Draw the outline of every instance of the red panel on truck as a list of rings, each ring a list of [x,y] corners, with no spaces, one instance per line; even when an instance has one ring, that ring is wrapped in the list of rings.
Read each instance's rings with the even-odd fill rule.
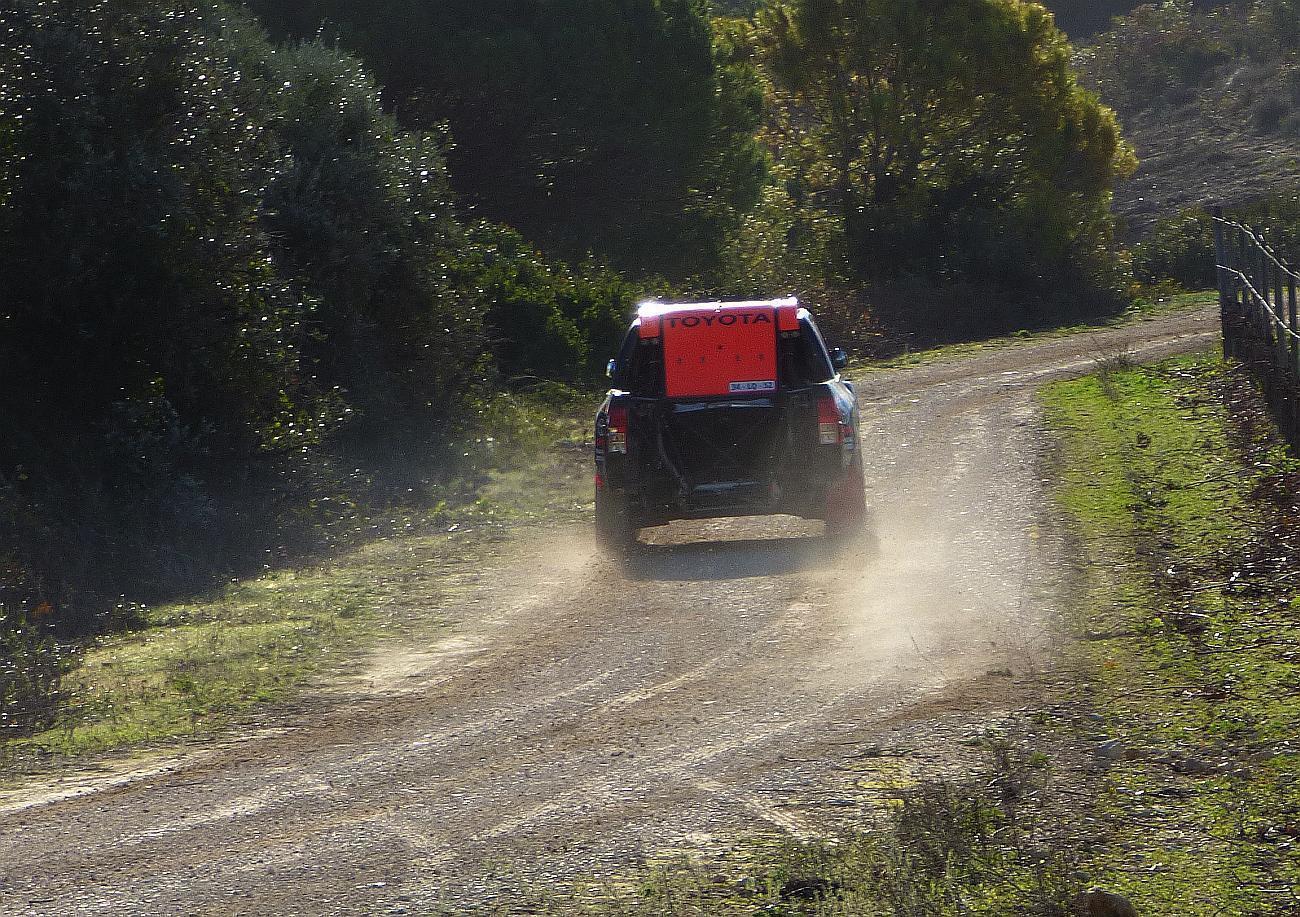
[[[777,309],[767,305],[721,307],[669,312],[661,317],[666,391],[668,398],[681,398],[773,393],[777,387]]]

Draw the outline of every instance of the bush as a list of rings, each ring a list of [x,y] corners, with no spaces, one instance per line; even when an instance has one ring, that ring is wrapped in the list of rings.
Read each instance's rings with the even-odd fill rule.
[[[1172,280],[1187,291],[1196,291],[1213,288],[1217,282],[1214,257],[1213,224],[1209,215],[1202,209],[1190,209],[1158,223],[1147,238],[1133,248],[1132,259],[1134,279],[1141,283],[1152,285]]]
[[[647,285],[630,283],[608,267],[590,259],[574,268],[547,259],[511,228],[482,223],[471,232],[472,243],[460,262],[460,270],[481,292],[486,303],[486,320],[500,372],[508,379],[522,380],[536,378],[574,382],[590,381],[603,377],[606,361],[615,354],[633,314],[637,300],[644,297]]]
[[[1190,0],[1141,6],[1114,22],[1112,29],[1098,36],[1095,44],[1081,55],[1087,80],[1127,119],[1150,107],[1154,100],[1181,98],[1186,90],[1204,85],[1215,70],[1238,56],[1243,38],[1241,20],[1226,11],[1198,12]]]
[[[1292,133],[1297,90],[1297,41],[1300,36],[1300,10],[1294,0],[1243,0],[1234,4],[1204,0],[1173,0],[1164,3],[1142,5],[1115,21],[1111,30],[1097,37],[1096,44],[1078,55],[1089,83],[1127,119],[1138,117],[1147,109],[1198,101],[1207,122],[1249,124],[1258,134]]]
[[[469,243],[457,222],[441,152],[435,138],[401,131],[382,110],[376,84],[355,60],[318,45],[306,44],[274,53],[286,87],[279,95],[279,138],[289,156],[266,190],[263,221],[277,269],[290,278],[309,306],[301,317],[301,355],[319,406],[276,432],[282,437],[329,434],[330,426],[346,422],[351,437],[429,434],[445,426],[457,411],[459,394],[477,380],[486,343],[482,327],[482,295],[476,285],[453,279],[453,266]]]
[[[1254,129],[1260,134],[1270,134],[1276,132],[1286,116],[1291,112],[1291,105],[1287,100],[1274,96],[1269,96],[1258,102],[1253,109],[1251,118]]]
[[[116,597],[128,588],[154,595],[197,585],[259,556],[283,517],[295,515],[284,499],[312,479],[323,452],[355,441],[415,441],[434,456],[464,398],[487,377],[481,293],[452,270],[468,243],[453,214],[441,153],[431,138],[402,133],[381,108],[374,84],[353,59],[317,44],[276,50],[248,18],[218,1],[135,0],[90,5],[63,0],[15,0],[0,39],[0,362],[0,555],[17,556],[34,576],[29,589],[51,599],[60,628],[89,633],[116,622]],[[271,493],[255,512],[240,503],[239,492]]]
[[[1190,209],[1159,222],[1147,238],[1133,247],[1133,277],[1141,283],[1154,284],[1171,281],[1190,291],[1212,289],[1216,286],[1213,222],[1204,210]],[[1282,259],[1293,265],[1300,265],[1300,189],[1273,194],[1254,202],[1227,208],[1224,216],[1249,226],[1261,233]]]
[[[29,615],[23,607],[12,608],[0,603],[0,746],[10,740],[49,726],[55,719],[61,699],[60,683],[71,662],[71,656],[61,648],[48,629],[38,621],[28,620],[33,616],[44,617],[49,614],[51,605],[40,605]]]

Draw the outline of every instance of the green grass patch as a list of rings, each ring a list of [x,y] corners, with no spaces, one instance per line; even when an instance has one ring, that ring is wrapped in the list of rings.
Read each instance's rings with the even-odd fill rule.
[[[150,609],[140,629],[103,638],[83,650],[80,665],[64,678],[65,703],[54,727],[8,744],[5,752],[20,759],[104,752],[125,746],[188,735],[227,723],[231,716],[258,703],[280,700],[310,677],[347,658],[384,631],[380,610],[393,591],[381,585],[374,564],[353,556],[333,565],[301,572],[281,571],[235,585],[203,599]]]
[[[1212,356],[1196,356],[1146,368],[1112,365],[1093,377],[1052,385],[1043,395],[1049,420],[1062,436],[1058,499],[1073,523],[1083,561],[1079,656],[1091,674],[1085,690],[1112,745],[1098,808],[1108,833],[1106,843],[1088,865],[1096,879],[1129,895],[1142,913],[1193,915],[1294,913],[1300,898],[1300,728],[1300,629],[1295,556],[1288,546],[1295,517],[1268,493],[1294,493],[1297,469],[1270,428],[1257,394],[1240,373]]]
[[[474,424],[475,434],[466,438],[465,456],[479,471],[460,483],[460,495],[440,507],[447,521],[458,523],[572,519],[589,512],[593,497],[591,440],[596,410],[604,396],[604,390],[574,388],[546,382],[527,391],[495,394],[480,406]]]

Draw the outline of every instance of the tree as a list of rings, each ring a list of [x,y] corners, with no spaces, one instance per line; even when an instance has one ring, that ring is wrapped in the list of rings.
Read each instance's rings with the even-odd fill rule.
[[[4,121],[12,125],[9,152],[0,168],[8,180],[5,232],[0,239],[0,285],[5,291],[5,333],[0,335],[0,371],[7,410],[20,412],[15,429],[45,428],[50,434],[83,430],[87,417],[102,417],[114,403],[152,390],[161,376],[170,402],[231,440],[243,440],[273,418],[295,370],[294,341],[268,339],[286,328],[294,294],[266,268],[257,207],[278,166],[267,83],[236,43],[240,25],[222,18],[216,6],[178,8],[136,0],[88,11],[78,4],[19,2],[7,36],[22,62],[15,82],[6,81]]]
[[[761,11],[756,39],[772,81],[774,118],[769,134],[779,156],[801,164],[796,196],[835,215],[840,225],[842,257],[851,276],[877,280],[911,272],[934,277],[986,281],[1045,291],[1069,277],[1094,282],[1105,265],[1111,230],[1109,205],[1112,183],[1134,166],[1113,114],[1074,80],[1067,43],[1042,6],[1017,0],[796,0]]]
[[[485,361],[481,292],[455,268],[469,243],[453,216],[440,150],[431,138],[402,133],[383,111],[374,84],[353,59],[321,46],[278,51],[246,14],[216,0],[122,0],[100,5],[66,0],[15,0],[6,8],[0,42],[0,404],[0,559],[18,555],[48,598],[68,586],[115,596],[127,581],[166,589],[254,547],[248,530],[275,521],[228,518],[223,530],[217,482],[237,480],[254,466],[275,468],[277,486],[308,468],[311,456],[350,429],[376,443],[407,432],[434,449]]]
[[[358,52],[376,72],[390,106],[405,126],[426,130],[445,122],[454,141],[449,153],[452,181],[470,214],[514,226],[549,253],[577,260],[594,251],[624,269],[682,277],[712,267],[727,236],[757,197],[763,176],[763,157],[753,141],[760,98],[752,87],[716,63],[709,23],[698,0],[439,0],[377,0],[364,4],[333,0],[250,0],[250,5],[280,34],[308,37],[321,33]]]
[[[456,219],[441,149],[433,137],[401,131],[383,111],[375,84],[357,60],[310,42],[275,54],[283,88],[279,95],[277,129],[285,159],[264,195],[261,219],[277,270],[291,280],[310,306],[302,318],[305,363],[320,391],[341,395],[350,417],[353,437],[390,437],[399,430],[430,431],[445,425],[458,406],[458,395],[477,370],[486,344],[482,332],[483,297],[474,278],[456,275],[456,267],[470,243]]]

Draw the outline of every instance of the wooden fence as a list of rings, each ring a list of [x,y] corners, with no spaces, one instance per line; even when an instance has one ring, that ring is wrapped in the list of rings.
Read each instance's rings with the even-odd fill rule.
[[[1248,366],[1262,383],[1269,403],[1283,431],[1293,447],[1300,448],[1300,323],[1297,319],[1297,292],[1300,276],[1277,256],[1262,237],[1250,227],[1224,218],[1218,208],[1213,212],[1216,263],[1225,355]]]

